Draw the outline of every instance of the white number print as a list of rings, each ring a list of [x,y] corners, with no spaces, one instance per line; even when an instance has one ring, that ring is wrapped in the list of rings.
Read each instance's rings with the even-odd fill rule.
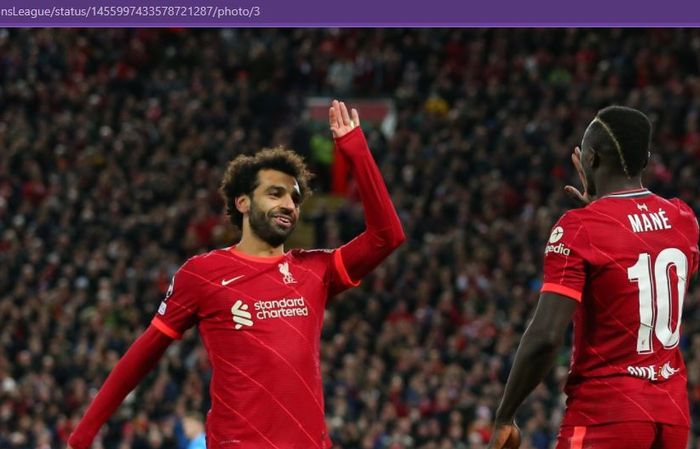
[[[683,301],[685,296],[688,261],[684,253],[676,248],[666,248],[659,253],[652,268],[652,257],[647,253],[641,253],[636,263],[627,269],[629,281],[638,283],[639,295],[639,306],[640,324],[637,341],[637,351],[640,355],[654,352],[652,338],[653,333],[666,349],[671,349],[677,346],[679,342]],[[674,329],[671,329],[672,293],[672,287],[669,275],[671,267],[675,267],[678,280],[677,285],[677,302],[678,318]]]

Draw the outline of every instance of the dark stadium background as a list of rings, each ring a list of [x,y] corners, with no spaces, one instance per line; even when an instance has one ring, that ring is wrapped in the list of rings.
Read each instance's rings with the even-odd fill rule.
[[[483,448],[517,343],[538,296],[543,247],[551,225],[571,205],[561,188],[577,179],[568,158],[597,109],[613,102],[639,108],[651,115],[655,129],[652,161],[647,171],[647,185],[658,194],[681,197],[700,213],[700,30],[676,29],[344,30],[225,30],[141,29],[47,30],[0,30],[0,449],[60,449],[91,398],[126,348],[150,321],[175,269],[191,255],[231,244],[236,235],[224,218],[217,188],[228,159],[269,145],[286,144],[304,155],[317,174],[314,197],[303,209],[304,221],[294,238],[294,246],[336,247],[362,229],[362,210],[333,155],[323,104],[335,97],[359,106],[363,126],[406,229],[409,241],[357,288],[333,300],[328,307],[322,356],[328,423],[337,448],[396,449]],[[209,368],[194,329],[182,341],[171,346],[156,370],[128,398],[100,434],[95,449],[182,449],[180,416],[189,411],[206,411]],[[567,374],[568,346],[545,384],[538,388],[518,415],[527,448],[552,448],[565,398],[560,391]],[[687,359],[694,430],[688,447],[700,449],[700,290],[692,286],[685,303],[682,347]]]

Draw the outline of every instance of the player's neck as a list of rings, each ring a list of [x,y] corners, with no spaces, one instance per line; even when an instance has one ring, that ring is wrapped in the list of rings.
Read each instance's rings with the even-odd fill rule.
[[[616,176],[610,176],[603,179],[598,179],[596,183],[597,190],[596,195],[599,198],[612,193],[643,188],[641,177],[635,177],[631,179],[627,178],[623,178]]]
[[[275,247],[257,237],[253,232],[244,232],[239,243],[237,243],[235,247],[236,251],[249,255],[260,257],[271,257],[282,256],[284,253],[284,245],[280,245]]]

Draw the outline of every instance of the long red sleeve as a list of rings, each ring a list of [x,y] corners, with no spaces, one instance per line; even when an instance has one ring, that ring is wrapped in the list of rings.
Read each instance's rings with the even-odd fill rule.
[[[109,418],[131,390],[153,369],[168,346],[173,340],[151,325],[146,330],[130,347],[109,375],[81,420],[69,438],[68,442],[69,446],[75,449],[89,449],[95,436],[101,427]]]
[[[353,281],[359,280],[371,271],[405,240],[405,235],[400,221],[380,172],[372,156],[362,130],[358,127],[336,140],[336,144],[349,163],[355,180],[357,184],[360,197],[363,205],[366,227],[365,231],[350,242],[340,248],[343,263],[348,274]]]

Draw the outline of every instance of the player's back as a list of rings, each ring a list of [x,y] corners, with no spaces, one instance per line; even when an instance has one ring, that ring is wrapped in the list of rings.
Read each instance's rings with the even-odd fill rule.
[[[568,263],[569,252],[581,257],[585,280],[581,300],[574,319],[574,342],[571,371],[567,384],[568,408],[564,423],[568,425],[588,425],[620,421],[649,421],[688,426],[688,409],[685,366],[679,348],[682,306],[690,276],[698,269],[698,230],[697,221],[691,209],[680,200],[667,200],[644,190],[607,195],[584,208],[567,213],[557,225],[563,233],[576,233],[562,240],[561,246],[554,244],[555,228],[546,251],[557,252]]]

